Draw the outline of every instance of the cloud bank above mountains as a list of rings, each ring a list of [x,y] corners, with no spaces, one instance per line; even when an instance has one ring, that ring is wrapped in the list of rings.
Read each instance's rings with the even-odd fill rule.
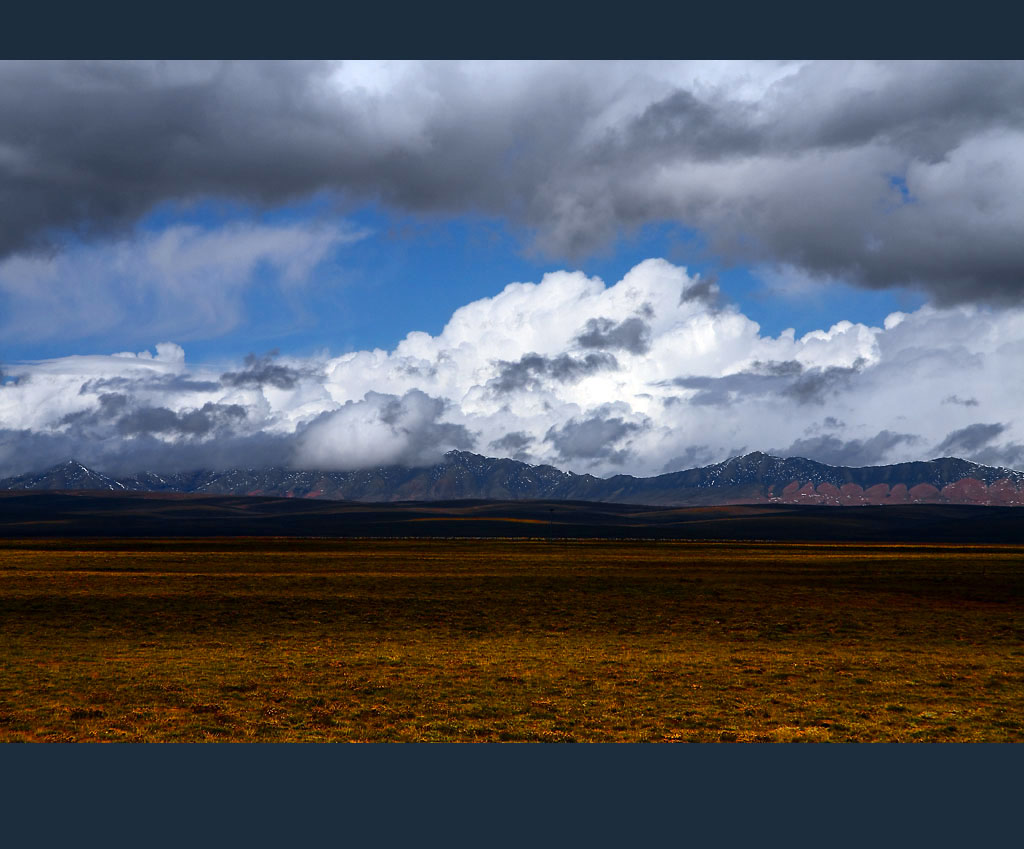
[[[369,202],[412,213],[492,216],[517,226],[532,247],[559,262],[584,258],[644,223],[670,221],[694,230],[712,256],[822,283],[835,280],[870,288],[915,286],[940,305],[975,302],[1019,304],[1024,287],[1024,62],[365,62],[7,63],[0,64],[0,260],[0,283],[11,294],[18,276],[9,259],[60,248],[68,232],[83,240],[118,238],[154,207],[212,197],[272,207],[324,192],[348,207]],[[268,262],[294,263],[295,232],[269,247]]]
[[[862,465],[955,454],[988,463],[1024,467],[1024,437],[1014,420],[1024,401],[1024,309],[962,305],[891,314],[880,328],[845,321],[798,337],[791,331],[768,337],[736,305],[719,299],[715,285],[663,260],[642,261],[613,286],[578,272],[552,272],[537,283],[510,283],[499,293],[458,308],[440,334],[410,333],[392,350],[367,350],[303,359],[259,353],[225,367],[190,366],[177,343],[161,343],[153,352],[71,357],[5,366],[0,382],[0,475],[27,471],[71,456],[110,473],[276,465],[325,469],[433,462],[451,448],[551,464],[579,472],[652,474],[709,463],[749,449],[804,456],[835,464]]]

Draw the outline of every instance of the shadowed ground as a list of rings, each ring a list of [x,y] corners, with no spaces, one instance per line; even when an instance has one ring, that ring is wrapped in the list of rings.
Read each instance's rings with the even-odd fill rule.
[[[867,741],[1020,741],[1024,711],[1024,548],[1005,546],[831,545],[666,542],[392,541],[207,539],[189,540],[6,541],[0,549],[0,740],[234,740]]]
[[[376,504],[296,498],[272,498],[253,496],[207,496],[109,492],[0,492],[0,538],[51,537],[219,537],[246,536],[424,538],[475,537],[650,539],[787,540],[1024,543],[1024,508],[963,505],[905,505],[846,507],[802,505],[743,505],[677,508],[575,501],[487,501],[407,502]]]

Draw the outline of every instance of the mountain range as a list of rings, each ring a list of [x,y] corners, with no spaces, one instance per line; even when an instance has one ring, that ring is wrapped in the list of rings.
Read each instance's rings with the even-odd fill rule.
[[[283,468],[206,470],[161,475],[147,471],[124,477],[111,477],[69,460],[42,472],[0,479],[0,490],[24,491],[29,490],[96,491],[301,497],[376,503],[476,499],[508,501],[563,500],[670,506],[701,506],[766,503],[823,505],[958,504],[1024,505],[1024,471],[980,465],[954,457],[870,467],[832,466],[799,457],[782,458],[754,451],[713,465],[644,478],[621,474],[608,478],[564,472],[550,465],[535,466],[510,459],[489,458],[463,451],[451,451],[436,465],[425,468],[391,466],[351,471],[288,470]]]

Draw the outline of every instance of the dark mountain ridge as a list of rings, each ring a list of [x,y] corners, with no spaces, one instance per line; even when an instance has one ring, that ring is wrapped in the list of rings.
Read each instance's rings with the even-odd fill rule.
[[[548,465],[534,466],[511,459],[488,458],[468,452],[452,451],[438,464],[423,469],[394,466],[348,471],[289,470],[284,468],[207,470],[160,475],[149,471],[116,478],[91,470],[72,459],[45,471],[0,480],[0,490],[42,490],[136,492],[293,497],[369,502],[430,501],[469,499],[512,501],[577,501],[674,506],[694,506],[767,503],[827,505],[938,504],[1024,505],[1024,472],[978,464],[952,457],[882,466],[862,467],[832,466],[799,457],[781,458],[756,452],[707,466],[645,478],[623,475],[604,478],[565,472]]]

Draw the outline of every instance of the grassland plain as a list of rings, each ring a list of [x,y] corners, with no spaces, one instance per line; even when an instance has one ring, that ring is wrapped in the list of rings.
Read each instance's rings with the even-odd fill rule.
[[[1020,741],[1024,732],[1024,548],[1011,546],[573,541],[204,539],[0,541],[0,741]]]

